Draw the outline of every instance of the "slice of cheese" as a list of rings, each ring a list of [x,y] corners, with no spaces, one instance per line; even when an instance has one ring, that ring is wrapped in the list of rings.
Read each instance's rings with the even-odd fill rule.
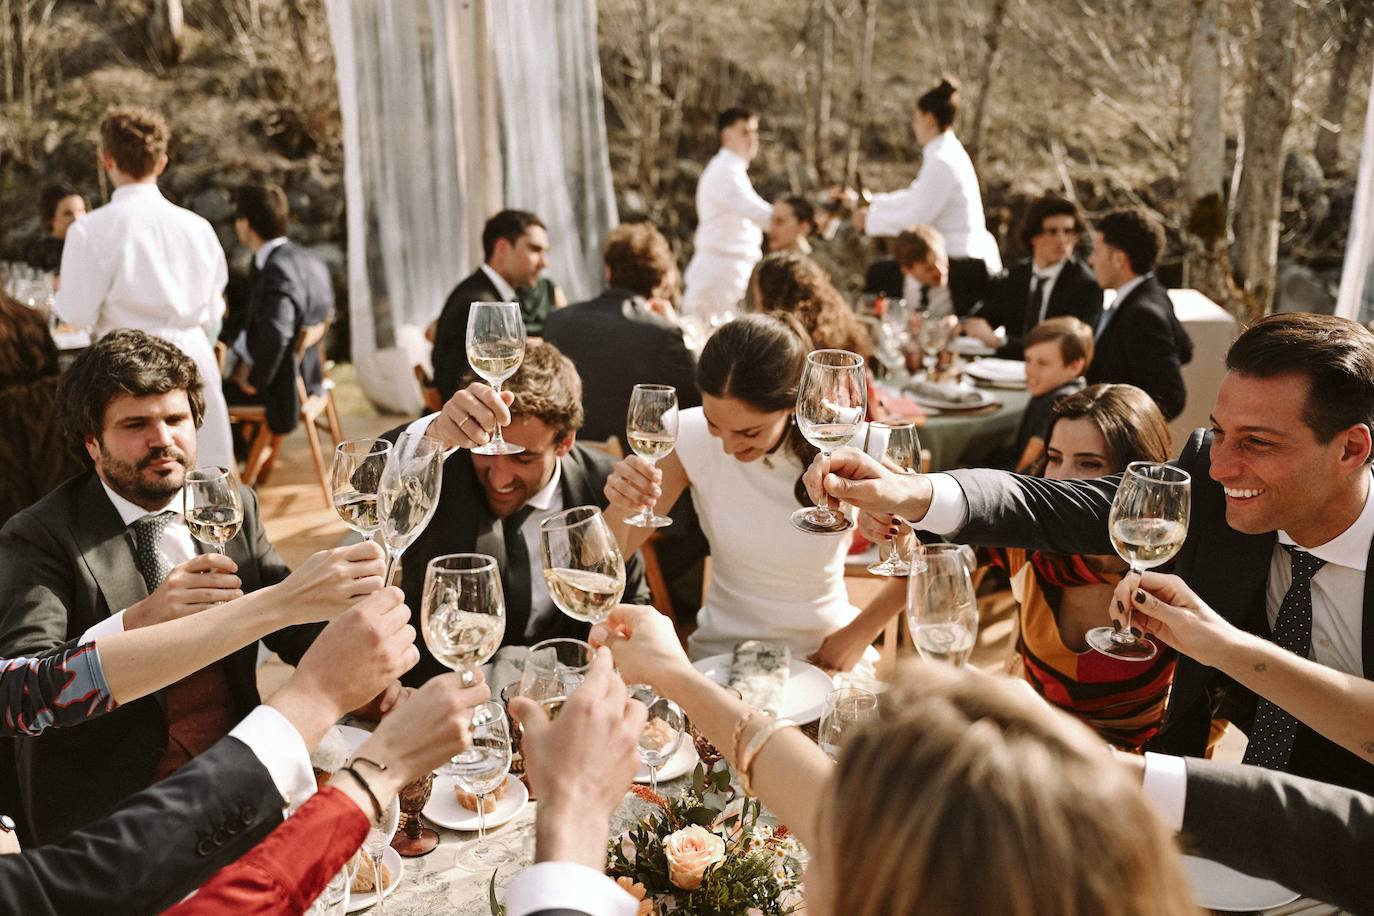
[[[755,709],[775,715],[779,713],[790,671],[790,649],[786,646],[753,640],[739,643],[733,651],[729,680],[729,686],[738,690],[744,702]]]

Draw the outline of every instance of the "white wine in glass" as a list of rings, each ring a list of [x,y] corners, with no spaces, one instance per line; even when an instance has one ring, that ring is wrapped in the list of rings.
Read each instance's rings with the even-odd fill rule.
[[[1140,461],[1128,465],[1119,484],[1108,519],[1109,536],[1118,554],[1136,575],[1168,562],[1178,553],[1187,537],[1191,502],[1191,479],[1188,473],[1172,465]],[[1107,626],[1091,628],[1085,635],[1087,643],[1098,652],[1124,661],[1146,661],[1155,657],[1158,650],[1153,641],[1135,634],[1129,624],[1129,606],[1126,626]]]
[[[478,836],[466,844],[460,852],[458,860],[460,865],[473,871],[513,864],[517,854],[498,845],[486,844],[485,797],[506,782],[513,757],[513,751],[510,721],[499,702],[489,701],[475,708],[472,719],[472,745],[469,751],[454,760],[461,760],[453,779],[459,789],[477,798]]]
[[[501,644],[505,630],[504,596],[497,564],[492,557],[479,554],[450,554],[431,559],[426,569],[421,599],[421,629],[427,647],[438,662],[470,679],[473,672],[493,656]]]
[[[345,524],[369,541],[373,539],[381,524],[378,496],[382,475],[392,449],[390,441],[377,438],[366,438],[346,441],[336,447],[332,468],[331,481],[334,508]]]
[[[677,439],[679,414],[676,391],[673,386],[641,384],[634,387],[627,417],[627,439],[635,454],[654,465],[673,451]],[[659,528],[671,525],[673,519],[655,514],[652,507],[646,505],[642,512],[628,518],[627,523],[636,527]]]
[[[864,360],[857,354],[845,350],[823,349],[809,353],[799,386],[795,417],[800,433],[828,459],[831,452],[850,441],[862,427],[867,407],[867,383]],[[841,513],[824,505],[794,511],[791,520],[794,526],[808,533],[834,535],[841,534],[852,528],[852,523]]]
[[[909,420],[893,419],[876,421],[869,424],[865,448],[866,452],[894,473],[902,475],[914,475],[920,470],[920,440],[915,425]],[[880,562],[867,566],[868,572],[875,575],[893,577],[907,576],[911,565],[901,557],[897,539],[878,544],[880,555],[886,553],[885,557],[880,556]]]
[[[565,614],[577,620],[595,624],[604,621],[620,601],[625,585],[625,565],[618,545],[598,508],[582,506],[560,512],[541,523],[539,539],[545,579],[553,601]]]
[[[471,307],[466,334],[466,353],[473,370],[486,381],[499,393],[502,383],[517,371],[523,360],[526,336],[524,322],[518,302],[474,302]],[[524,451],[523,447],[508,443],[504,440],[501,428],[498,424],[492,432],[492,438],[488,443],[471,449],[474,454],[489,455],[517,454]]]
[[[227,543],[237,535],[242,524],[243,514],[237,483],[228,469],[217,467],[195,469],[187,473],[184,482],[184,516],[192,537],[219,553],[224,553]]]
[[[387,557],[384,583],[390,583],[396,562],[402,552],[427,525],[437,507],[441,487],[444,452],[442,443],[426,436],[406,432],[401,435],[393,447],[383,468],[378,489],[378,512],[383,544]]]
[[[907,617],[914,642],[922,658],[962,667],[967,661],[974,647],[979,621],[975,592],[971,579],[971,549],[961,545],[937,543],[917,545],[911,556],[908,584]]]

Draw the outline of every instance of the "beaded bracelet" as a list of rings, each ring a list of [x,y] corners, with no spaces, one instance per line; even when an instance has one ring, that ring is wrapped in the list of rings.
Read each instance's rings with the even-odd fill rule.
[[[752,767],[758,756],[771,738],[783,728],[796,727],[796,723],[789,719],[783,718],[778,718],[773,720],[753,734],[740,761],[739,777],[741,785],[746,795],[752,796],[754,793],[752,787]]]

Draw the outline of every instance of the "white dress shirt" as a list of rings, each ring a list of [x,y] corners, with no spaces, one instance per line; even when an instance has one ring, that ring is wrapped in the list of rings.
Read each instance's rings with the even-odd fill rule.
[[[524,868],[511,881],[506,890],[505,903],[506,916],[524,916],[546,910],[561,910],[570,909],[599,916],[634,916],[638,911],[638,901],[606,875],[584,865],[566,862],[542,862]]]
[[[683,276],[684,290],[682,305],[684,313],[734,307],[744,295],[750,273],[761,256],[763,232],[771,217],[772,206],[755,192],[747,174],[748,160],[722,147],[709,162],[699,180],[695,198],[698,222],[694,238],[694,253]]]
[[[922,164],[915,180],[906,189],[874,195],[865,224],[866,234],[873,236],[892,236],[916,225],[928,225],[940,232],[944,239],[948,255],[953,258],[972,258],[984,260],[990,275],[1002,271],[1002,263],[996,241],[987,228],[976,174],[969,156],[956,136],[951,131],[945,131],[924,145]]]
[[[515,289],[495,270],[484,262],[479,268],[495,286],[503,302],[517,302],[518,298]]]
[[[1182,830],[1186,800],[1187,777],[1185,758],[1148,752],[1145,755],[1145,769],[1142,786],[1143,793],[1163,823],[1176,832]]]
[[[911,276],[904,274],[903,287],[903,296],[909,307],[919,309],[922,301],[922,289],[929,290],[925,300],[931,316],[938,318],[947,316],[955,313],[952,297],[948,285],[937,287],[927,287]]]
[[[199,464],[232,467],[234,459],[228,420],[213,343],[224,308],[222,293],[228,278],[224,252],[212,227],[204,218],[168,202],[153,183],[127,184],[115,190],[110,202],[72,225],[67,234],[61,268],[61,287],[54,302],[57,313],[70,324],[91,328],[96,339],[117,328],[139,329],[174,343],[196,362],[204,387],[206,413],[198,437]]]
[[[279,711],[269,705],[259,705],[231,730],[228,735],[245,743],[268,771],[283,800],[284,807],[294,810],[315,793],[317,785],[310,762],[310,753],[296,729]]]
[[[1047,268],[1042,268],[1032,263],[1032,272],[1030,292],[1034,291],[1036,282],[1043,282],[1039,302],[1034,303],[1037,313],[1037,319],[1031,326],[1026,328],[1027,332],[1037,323],[1044,320],[1052,290],[1067,262],[1067,258]]]

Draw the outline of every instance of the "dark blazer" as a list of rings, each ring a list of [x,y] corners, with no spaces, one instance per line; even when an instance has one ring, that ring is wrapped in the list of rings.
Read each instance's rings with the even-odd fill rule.
[[[445,462],[439,505],[429,525],[403,553],[402,584],[408,606],[419,619],[424,574],[428,561],[439,555],[474,551],[495,558],[506,583],[506,553],[501,520],[490,513],[468,449],[456,449]],[[565,509],[585,505],[607,506],[602,490],[614,464],[611,457],[577,444],[561,461],[561,492]],[[556,610],[539,632],[529,639],[522,634],[506,633],[502,645],[524,645],[554,637],[586,638],[591,627]],[[421,660],[401,678],[407,686],[420,686],[432,677],[450,670],[433,658],[418,631],[416,641]],[[641,559],[637,553],[626,558],[626,585],[623,601],[645,604],[648,600]],[[388,433],[388,439],[397,436],[403,427]]]
[[[254,362],[247,380],[265,404],[268,425],[274,433],[288,434],[298,425],[300,405],[295,379],[296,369],[293,351],[296,338],[303,327],[318,324],[331,318],[334,312],[334,294],[328,270],[323,261],[289,241],[271,251],[262,269],[257,272],[250,290],[245,327],[247,349]],[[308,392],[317,395],[322,391],[323,371],[319,346],[304,353],[299,370]]]
[[[1078,481],[1057,481],[978,469],[950,471],[968,498],[969,521],[957,539],[977,545],[1031,548],[1066,554],[1113,555],[1106,523],[1120,476]],[[1269,634],[1265,604],[1266,583],[1277,534],[1248,535],[1235,531],[1226,523],[1222,486],[1209,477],[1211,433],[1200,429],[1191,436],[1176,464],[1192,476],[1192,503],[1188,536],[1176,559],[1174,569],[1205,602],[1234,625],[1267,638]],[[1214,707],[1245,730],[1253,717],[1254,694],[1210,668],[1180,654],[1163,727],[1149,748],[1187,756],[1204,756]],[[1374,793],[1374,766],[1300,724],[1288,768],[1289,773]],[[1374,676],[1374,574],[1365,577],[1362,659],[1365,678]]]
[[[1033,281],[1033,260],[1026,257],[992,281],[981,309],[976,313],[994,327],[1006,328],[1006,339],[995,355],[1009,359],[1023,359],[1024,339],[1039,318],[1039,303],[1031,304],[1029,300]],[[1075,258],[1069,257],[1050,290],[1044,318],[1067,316],[1078,318],[1094,330],[1102,311],[1103,294],[1091,271]]]
[[[1186,391],[1180,368],[1191,360],[1193,351],[1192,341],[1176,317],[1165,287],[1151,274],[1124,298],[1114,304],[1106,327],[1096,338],[1093,359],[1086,372],[1086,380],[1089,385],[1104,383],[1122,383],[1134,385],[1151,395],[1168,421],[1183,412],[1186,401]]]
[[[438,319],[432,354],[434,381],[443,402],[447,402],[458,389],[463,376],[471,370],[466,353],[466,333],[471,303],[481,301],[500,301],[502,297],[494,284],[480,267],[453,288]]]
[[[126,528],[95,474],[90,471],[63,484],[38,503],[13,517],[0,531],[0,657],[33,656],[79,638],[89,627],[148,596],[145,584],[136,567]],[[14,738],[24,826],[39,843],[52,842],[108,813],[116,804],[149,785],[168,740],[164,691],[124,705],[100,719],[72,729],[53,729],[40,736]],[[290,573],[265,536],[254,491],[243,486],[241,495],[245,517],[240,534],[228,544],[227,555],[236,562],[245,593],[279,582]],[[250,645],[226,658],[233,718],[240,718],[260,703],[256,683],[257,645]],[[280,631],[263,641],[289,663],[296,664],[322,626],[309,624]]]
[[[1374,859],[1374,796],[1261,768],[1188,759],[1183,834],[1187,848],[1242,872],[1280,883],[1291,890],[1354,913],[1374,913],[1374,883],[1368,871]]]
[[[579,434],[590,440],[604,440],[615,434],[625,444],[627,412],[635,384],[663,384],[675,386],[680,409],[701,405],[695,381],[695,358],[685,345],[680,328],[653,313],[629,291],[611,288],[596,298],[551,312],[545,322],[544,338],[571,359],[583,381],[584,422]]]
[[[114,811],[56,843],[0,857],[0,912],[33,916],[81,914],[130,914],[136,916],[163,911],[251,848],[282,822],[282,799],[267,769],[244,743],[227,736],[166,779],[127,798]],[[84,769],[83,780],[96,781],[106,777],[91,764]]]

